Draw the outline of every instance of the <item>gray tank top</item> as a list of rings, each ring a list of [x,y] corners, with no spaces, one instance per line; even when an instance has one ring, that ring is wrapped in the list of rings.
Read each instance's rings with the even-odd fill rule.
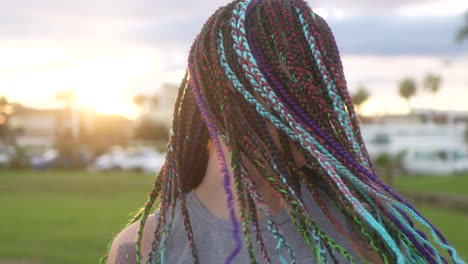
[[[187,208],[191,223],[195,243],[200,263],[205,264],[223,263],[235,247],[235,242],[232,236],[232,221],[214,216],[202,203],[193,192],[188,192],[186,196]],[[167,250],[166,263],[175,264],[194,263],[184,226],[183,219],[179,205],[177,205],[172,228],[167,244]],[[283,211],[273,217],[281,233],[295,252],[296,263],[316,263],[316,256],[296,229],[287,212]],[[309,193],[306,188],[302,187],[303,200],[307,208],[321,229],[354,256],[356,262],[360,263],[353,253],[349,243],[323,213],[318,205]],[[271,263],[280,263],[276,247],[277,242],[267,229],[266,219],[260,219],[259,224],[264,241]],[[332,201],[325,193],[320,193],[330,212],[337,220],[348,234],[345,218]],[[248,251],[244,243],[239,253],[232,263],[241,264],[250,263]],[[252,240],[258,263],[264,263],[260,249],[255,241],[255,234],[252,234]],[[338,263],[350,263],[340,253],[334,252]],[[286,261],[290,264],[290,258],[287,250],[283,247],[282,254]],[[155,214],[155,223],[158,218],[158,210]]]

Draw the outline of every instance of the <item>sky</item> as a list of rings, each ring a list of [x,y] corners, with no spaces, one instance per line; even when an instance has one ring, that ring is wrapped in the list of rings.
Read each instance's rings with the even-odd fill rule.
[[[163,82],[179,83],[185,70],[188,53],[191,43],[207,18],[220,6],[229,2],[220,0],[181,0],[173,1],[151,0],[83,0],[77,1],[55,0],[0,0],[0,95],[29,106],[48,108],[61,105],[54,97],[58,92],[70,89],[77,93],[78,105],[104,113],[120,114],[132,118],[137,116],[138,110],[132,103],[133,96],[139,93],[154,94]],[[398,82],[405,77],[412,77],[420,84],[426,73],[433,72],[442,75],[441,91],[435,96],[420,91],[410,104],[415,108],[428,107],[447,110],[468,110],[468,105],[462,98],[468,98],[468,41],[462,44],[455,43],[455,34],[464,22],[463,13],[468,11],[468,0],[315,0],[309,2],[314,11],[326,19],[335,35],[342,57],[348,88],[351,93],[360,85],[367,87],[373,97],[361,108],[365,114],[399,113],[409,111],[406,102],[397,96]]]

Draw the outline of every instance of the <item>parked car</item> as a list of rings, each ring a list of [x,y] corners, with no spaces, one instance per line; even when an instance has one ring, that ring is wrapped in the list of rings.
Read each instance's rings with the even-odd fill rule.
[[[126,154],[124,149],[120,147],[114,147],[110,149],[110,150],[103,154],[98,157],[97,158],[94,162],[92,169],[100,171],[103,171],[115,169],[119,169],[118,163],[119,164],[120,164],[122,159],[124,159]]]
[[[30,158],[30,163],[33,168],[38,169],[44,169],[49,167],[53,165],[53,163],[57,160],[58,156],[58,152],[56,149],[50,148],[38,154],[32,155]]]
[[[13,146],[5,145],[0,145],[0,167],[9,167],[14,158],[16,154],[16,151],[14,147]]]
[[[142,171],[148,173],[155,173],[160,170],[163,164],[165,159],[165,155],[158,152],[152,149],[148,148],[133,149],[125,150],[119,147],[114,147],[109,151],[98,157],[93,164],[92,169],[100,171],[115,170],[115,169],[119,170],[130,171],[134,170],[137,171]]]
[[[159,152],[156,152],[150,156],[152,156],[152,158],[147,160],[144,164],[143,169],[144,172],[150,174],[154,174],[160,171],[165,161],[165,154],[163,154]]]

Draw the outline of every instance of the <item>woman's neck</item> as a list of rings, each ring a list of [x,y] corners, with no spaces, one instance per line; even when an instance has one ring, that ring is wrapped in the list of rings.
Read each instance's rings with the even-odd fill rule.
[[[227,203],[226,193],[223,184],[223,176],[221,172],[219,163],[215,152],[211,151],[207,166],[206,172],[200,185],[194,189],[194,192],[197,197],[212,214],[220,218],[229,219],[229,211]],[[283,204],[277,196],[268,182],[260,177],[253,167],[253,165],[247,162],[246,167],[249,172],[249,177],[256,180],[257,187],[262,194],[263,199],[268,206],[272,215],[278,214],[283,208]],[[234,188],[234,180],[232,167],[228,165],[228,169],[230,176],[230,185],[233,192],[234,206],[236,217],[240,218],[240,206],[238,202],[238,195]],[[226,146],[222,143],[222,147],[225,154],[227,164],[231,164]],[[263,217],[262,213],[258,211],[259,217]]]

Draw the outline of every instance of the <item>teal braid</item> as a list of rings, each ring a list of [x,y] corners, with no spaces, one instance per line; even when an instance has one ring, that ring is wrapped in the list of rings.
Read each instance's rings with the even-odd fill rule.
[[[394,249],[396,249],[398,250],[394,251],[398,253],[399,251],[396,247],[395,245],[392,245]],[[247,57],[245,54],[246,53],[242,53],[241,52],[242,56]],[[393,241],[392,241],[389,239],[386,240],[391,242],[390,243],[391,245]],[[399,254],[400,261],[402,260],[402,256],[400,255]],[[244,45],[244,48],[247,48],[247,45]],[[320,59],[317,59],[317,61],[320,61]],[[236,39],[235,36],[234,39]],[[255,85],[255,83],[252,84]],[[238,54],[240,53],[239,51]],[[354,142],[356,142],[355,140]],[[242,32],[242,29],[241,30]]]
[[[243,85],[238,82],[236,77],[227,64],[227,62],[224,53],[224,46],[222,43],[223,38],[222,33],[223,32],[219,32],[219,37],[218,39],[220,43],[219,47],[220,51],[219,50],[220,54],[221,64],[223,64],[226,71],[226,75],[233,81],[234,86],[236,89],[240,88],[240,90],[242,86]],[[247,101],[251,102],[252,103],[256,106],[257,111],[264,117],[268,115],[268,116],[273,123],[280,122],[273,116],[268,114],[265,108],[259,103],[256,100],[249,92],[245,91],[244,92],[244,96],[246,96]],[[291,130],[289,134],[294,134]]]
[[[266,264],[270,264],[271,262],[269,255],[265,246],[264,240],[262,235],[258,221],[258,219],[255,201],[254,203],[253,199],[251,194],[247,195],[247,200],[250,207],[250,215],[252,219],[253,227],[254,230],[256,235],[257,243],[263,255],[263,260],[264,260]],[[247,191],[248,188],[246,184],[243,184]],[[268,229],[270,232],[271,233],[270,229]]]
[[[430,230],[432,236],[437,244],[446,250],[450,252],[455,252],[453,256],[455,263],[463,263],[461,259],[457,254],[454,248],[440,241],[437,235],[427,221],[418,216],[413,210],[404,204],[373,190],[373,189],[366,185],[359,179],[355,177],[350,174],[353,182],[357,184],[361,188],[367,192],[373,194],[378,199],[386,201],[399,208],[411,214],[418,222],[422,224]],[[406,223],[407,221],[403,218],[401,214],[392,207],[389,209],[401,220],[400,222],[414,235],[422,242],[434,250],[434,252],[437,252],[433,246],[427,240],[422,237],[410,226]],[[436,256],[441,264],[440,254],[436,254]],[[344,170],[348,170],[345,168],[340,166]]]
[[[272,90],[268,91],[268,85],[265,79],[264,80],[256,65],[255,59],[251,55],[247,40],[241,35],[236,35],[236,31],[233,29],[233,38],[237,45],[235,45],[236,52],[240,61],[244,60],[248,60],[250,64],[243,64],[243,68],[247,70],[252,70],[252,73],[248,75],[252,85],[256,88],[263,98],[269,98],[271,102],[277,102],[274,106],[275,110],[286,115],[284,118],[298,130],[302,132],[299,136],[307,136],[307,133],[298,125],[292,120],[292,116],[285,113],[287,112],[282,105],[282,104],[276,97],[275,93]],[[372,226],[378,230],[385,240],[394,251],[398,258],[398,263],[403,263],[403,257],[399,249],[386,231],[367,211],[354,197],[336,173],[329,170],[329,174],[336,179],[337,185],[345,190],[345,196],[367,220]],[[243,14],[245,17],[245,11],[250,0],[238,4],[234,10],[234,17],[230,24],[240,32],[245,34],[245,30],[243,27]],[[320,158],[317,160],[322,163],[327,167],[334,171],[329,162]],[[239,15],[239,21],[235,20],[236,15]],[[257,82],[258,80],[262,85],[260,88]],[[305,146],[312,152],[309,146]],[[240,47],[242,44],[242,50]]]
[[[250,263],[294,263],[302,261],[273,217],[272,207],[263,191],[267,190],[278,199],[280,207],[288,212],[290,222],[318,263],[337,263],[342,256],[349,263],[356,263],[361,253],[337,243],[318,223],[315,213],[307,207],[303,195],[308,193],[317,204],[325,217],[347,241],[354,242],[355,235],[340,223],[324,198],[329,195],[329,200],[346,219],[346,224],[360,234],[385,263],[448,263],[438,249],[446,250],[455,264],[465,263],[437,229],[432,225],[407,201],[382,182],[378,177],[361,136],[359,121],[347,89],[340,56],[333,34],[325,21],[313,12],[305,0],[236,0],[217,10],[205,23],[190,50],[187,73],[180,86],[176,100],[164,165],[155,182],[145,206],[132,218],[131,223],[141,220],[136,243],[137,263],[142,262],[141,249],[143,230],[153,204],[158,203],[158,211],[148,263],[168,263],[172,257],[169,240],[177,228],[184,228],[194,263],[199,263],[208,252],[200,252],[196,245],[201,235],[198,228],[192,230],[186,195],[198,187],[207,173],[208,161],[214,154],[221,168],[221,176],[236,248],[223,261],[233,263],[240,252],[247,252]],[[264,239],[264,231],[273,238],[273,245],[267,245]],[[260,215],[265,218],[265,229],[260,229]],[[300,162],[293,151],[293,147],[300,152]],[[418,225],[427,228],[426,234],[418,229]],[[176,215],[181,215],[180,227]],[[223,152],[224,144],[229,151]],[[274,252],[276,259],[270,259]]]
[[[314,56],[317,66],[322,74],[322,80],[326,85],[329,95],[333,100],[333,105],[336,111],[339,115],[339,120],[342,125],[345,129],[346,134],[349,142],[353,142],[354,151],[360,158],[362,163],[366,166],[368,166],[367,162],[355,137],[349,121],[348,115],[343,106],[344,104],[340,97],[337,93],[337,88],[333,78],[328,77],[328,71],[322,63],[323,59],[322,54],[316,47],[315,39],[313,35],[309,31],[309,25],[305,21],[300,9],[296,7],[296,12],[298,13],[299,19],[303,27],[303,30],[307,40],[309,42],[310,48]],[[316,14],[312,13],[313,17]]]
[[[264,215],[267,221],[267,229],[277,241],[277,249],[280,259],[285,260],[280,250],[283,246],[287,248],[292,260],[295,264],[295,254],[290,245],[285,240],[283,236],[279,231],[278,227],[270,213],[269,207],[265,202],[261,193],[257,191],[258,189],[255,182],[250,178],[246,175],[248,174],[245,168],[241,167],[241,173],[243,182],[247,192],[255,203],[255,204],[261,211]]]
[[[233,85],[238,91],[242,93],[247,101],[253,105],[254,105],[259,114],[268,119],[277,127],[281,129],[287,133],[291,138],[297,140],[298,135],[291,130],[291,129],[286,126],[273,115],[272,115],[254,98],[252,94],[242,88],[242,84],[238,81],[236,76],[231,70],[228,64],[224,54],[223,35],[220,31],[218,39],[219,43],[219,50],[221,63],[225,71],[226,76],[230,79]],[[301,202],[297,200],[297,203],[303,206]],[[350,256],[343,252],[343,254],[349,257]]]

